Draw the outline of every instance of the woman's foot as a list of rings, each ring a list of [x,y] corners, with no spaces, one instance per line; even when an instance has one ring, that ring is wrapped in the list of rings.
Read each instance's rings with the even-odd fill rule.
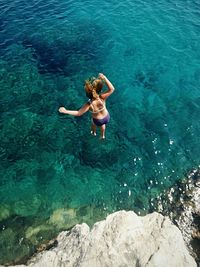
[[[91,131],[91,134],[95,136],[96,136],[96,132],[95,131]]]

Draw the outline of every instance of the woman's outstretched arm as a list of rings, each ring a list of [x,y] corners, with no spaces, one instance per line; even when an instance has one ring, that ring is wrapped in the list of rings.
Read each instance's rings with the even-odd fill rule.
[[[89,104],[87,103],[83,105],[78,111],[72,110],[68,110],[64,107],[60,107],[59,110],[60,113],[71,115],[76,116],[81,116],[89,110]]]

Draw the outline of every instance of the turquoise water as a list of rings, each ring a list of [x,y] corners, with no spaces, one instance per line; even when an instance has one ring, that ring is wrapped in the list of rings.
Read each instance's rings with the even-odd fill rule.
[[[199,120],[200,114],[200,3],[196,0],[184,1],[148,0],[126,1],[119,3],[119,1],[66,1],[62,0],[41,1],[3,0],[0,4],[0,122],[1,132],[0,157],[1,161],[0,170],[0,263],[22,262],[37,249],[40,244],[46,242],[61,230],[83,221],[91,224],[111,212],[120,209],[133,209],[141,214],[151,210],[152,199],[171,186],[186,173],[200,164]],[[104,142],[90,135],[90,114],[78,118],[60,115],[57,111],[61,104],[71,109],[77,109],[87,100],[84,93],[83,84],[86,78],[96,75],[102,71],[113,83],[116,89],[107,104],[111,117]]]

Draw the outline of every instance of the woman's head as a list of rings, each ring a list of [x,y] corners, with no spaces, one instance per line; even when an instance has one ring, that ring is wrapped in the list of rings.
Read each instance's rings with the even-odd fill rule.
[[[95,77],[91,78],[85,81],[85,86],[86,96],[90,98],[91,99],[96,99],[98,98],[101,91],[103,87],[103,85],[104,85],[102,80],[97,78],[93,78]]]

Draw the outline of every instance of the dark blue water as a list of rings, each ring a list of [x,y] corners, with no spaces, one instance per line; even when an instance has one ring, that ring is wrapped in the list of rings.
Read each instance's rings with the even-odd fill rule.
[[[152,204],[152,200],[186,174],[190,170],[200,164],[199,120],[200,114],[200,4],[197,0],[183,1],[150,0],[125,1],[121,4],[116,1],[57,1],[28,1],[0,1],[0,133],[1,137],[0,150],[0,228],[0,263],[22,261],[42,243],[55,236],[58,231],[84,221],[90,224],[102,218],[107,214],[119,209],[132,209],[141,213],[149,212]],[[102,71],[113,83],[116,89],[107,104],[111,117],[104,142],[90,135],[90,115],[86,114],[79,118],[59,115],[57,111],[61,105],[71,109],[78,109],[86,100],[83,85],[85,79],[91,76],[95,76]]]

